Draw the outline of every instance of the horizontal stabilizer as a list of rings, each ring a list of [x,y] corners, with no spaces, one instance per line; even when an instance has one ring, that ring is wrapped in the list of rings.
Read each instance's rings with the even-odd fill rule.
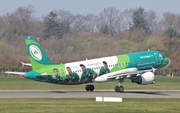
[[[27,66],[32,66],[32,64],[28,63],[21,62],[22,66],[22,67]]]
[[[8,74],[22,75],[25,75],[26,72],[13,72],[7,71],[3,73]]]

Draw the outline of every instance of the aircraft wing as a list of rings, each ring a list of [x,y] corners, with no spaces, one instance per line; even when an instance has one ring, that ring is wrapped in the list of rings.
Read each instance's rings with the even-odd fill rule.
[[[135,74],[137,74],[138,69],[136,68],[127,68],[129,69],[124,69],[119,71],[107,74],[107,79],[113,79],[126,78],[128,76]]]
[[[134,70],[136,69],[132,70],[131,70],[125,73],[120,72],[118,73],[114,73],[114,75],[109,75],[108,74],[107,79],[114,79],[115,78],[116,79],[129,77],[139,74],[141,74],[147,72],[152,72],[153,71],[154,72],[155,71],[154,68],[153,69],[145,70]]]
[[[25,75],[26,72],[15,72],[5,71],[7,72],[3,72],[7,74],[12,74],[21,75]]]
[[[111,73],[105,74],[96,78],[95,77],[95,82],[101,82],[109,80],[113,80],[123,78],[128,78],[129,76],[129,78],[135,75],[147,72],[153,71],[156,69],[153,68],[149,70],[139,70],[136,68],[128,68],[126,69],[125,69],[114,72]]]

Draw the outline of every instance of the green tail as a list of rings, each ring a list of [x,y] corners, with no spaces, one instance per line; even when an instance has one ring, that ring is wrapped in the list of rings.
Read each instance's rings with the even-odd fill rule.
[[[45,52],[35,39],[33,36],[26,36],[24,37],[26,44],[26,48],[27,46],[28,54],[30,59],[31,65],[32,63],[32,68],[33,70],[37,70],[41,68],[41,67],[45,67],[45,66],[54,64],[54,62],[52,62]]]

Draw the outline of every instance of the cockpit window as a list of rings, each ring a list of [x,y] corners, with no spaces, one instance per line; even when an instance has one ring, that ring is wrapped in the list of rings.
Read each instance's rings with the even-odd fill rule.
[[[161,57],[165,58],[165,55],[162,53],[160,53]]]

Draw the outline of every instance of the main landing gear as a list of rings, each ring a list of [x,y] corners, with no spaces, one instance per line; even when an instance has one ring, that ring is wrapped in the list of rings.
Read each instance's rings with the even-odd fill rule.
[[[87,84],[85,87],[86,91],[94,91],[94,87],[95,89],[94,85],[90,84]]]
[[[115,92],[120,92],[120,93],[124,92],[124,87],[122,86],[121,85],[122,82],[124,82],[124,79],[119,79],[119,82],[117,86],[115,86]]]

